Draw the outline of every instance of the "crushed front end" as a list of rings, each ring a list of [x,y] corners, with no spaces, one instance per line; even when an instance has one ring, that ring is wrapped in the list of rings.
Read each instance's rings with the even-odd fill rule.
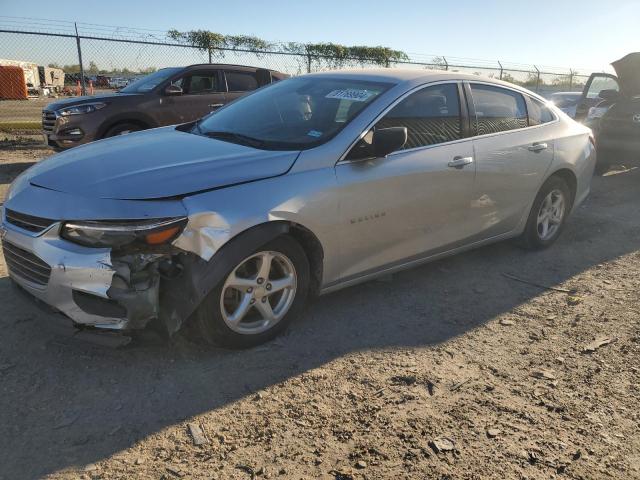
[[[63,222],[28,215],[9,209],[4,209],[2,223],[2,246],[9,274],[13,280],[32,295],[66,315],[78,326],[93,327],[112,330],[130,330],[143,328],[159,316],[160,281],[163,270],[168,276],[173,269],[172,264],[174,256],[184,254],[168,244],[142,249],[132,246],[116,248],[92,247],[70,241],[62,236]]]

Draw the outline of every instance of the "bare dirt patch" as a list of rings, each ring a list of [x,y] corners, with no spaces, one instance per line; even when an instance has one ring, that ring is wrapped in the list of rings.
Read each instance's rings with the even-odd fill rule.
[[[201,349],[179,338],[168,345],[147,338],[122,349],[107,349],[74,339],[54,328],[56,316],[42,311],[13,287],[0,263],[0,478],[105,479],[245,479],[258,478],[309,479],[494,478],[561,479],[640,478],[640,303],[640,171],[631,167],[612,175],[594,178],[592,196],[574,215],[558,244],[545,251],[529,253],[504,242],[323,297],[282,337],[262,347],[240,352]],[[0,182],[5,184],[25,167],[48,153],[40,147],[0,146]]]

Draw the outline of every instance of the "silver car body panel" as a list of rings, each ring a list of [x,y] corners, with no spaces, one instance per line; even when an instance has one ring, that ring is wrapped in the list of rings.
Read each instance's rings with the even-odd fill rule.
[[[197,189],[202,191],[172,199],[158,199],[159,190],[147,186],[155,200],[123,200],[64,193],[31,185],[29,180],[45,167],[33,167],[14,182],[4,207],[27,214],[61,220],[137,219],[188,216],[188,224],[172,245],[177,251],[191,254],[205,262],[215,261],[215,254],[250,228],[272,222],[285,222],[303,227],[316,237],[323,250],[321,289],[322,294],[387,273],[522,233],[535,195],[548,177],[562,170],[575,177],[575,207],[587,196],[595,162],[595,150],[588,138],[591,132],[549,104],[557,119],[547,124],[396,152],[385,157],[355,162],[343,160],[350,149],[388,109],[416,89],[442,82],[482,82],[509,88],[544,102],[543,98],[511,84],[458,73],[386,70],[329,72],[310,76],[349,77],[397,83],[377,98],[327,143],[299,153],[287,170],[270,172],[225,186],[214,181],[209,189],[200,178]],[[127,320],[91,316],[72,305],[70,287],[106,298],[115,270],[109,250],[81,247],[60,238],[54,226],[44,234],[34,235],[3,220],[7,240],[39,256],[53,268],[47,289],[36,291],[17,276],[15,280],[39,298],[62,311],[78,323],[111,328],[130,328]],[[473,158],[473,162],[461,169],[450,168],[447,163],[458,156]],[[158,129],[118,139],[123,142],[134,141],[137,135],[153,135]],[[534,153],[528,148],[535,143],[546,143],[547,149]],[[83,148],[100,150],[103,141]]]

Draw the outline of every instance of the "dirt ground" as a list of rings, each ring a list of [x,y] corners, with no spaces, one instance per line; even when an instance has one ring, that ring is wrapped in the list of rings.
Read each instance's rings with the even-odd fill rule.
[[[283,337],[249,351],[206,350],[179,338],[168,345],[150,337],[120,349],[105,348],[74,338],[56,326],[58,316],[43,312],[11,285],[2,260],[0,272],[0,479],[319,479],[640,479],[640,195],[640,169],[625,160],[626,165],[593,180],[593,195],[575,213],[558,243],[544,252],[525,252],[509,243],[497,244],[322,297]],[[12,177],[49,153],[29,138],[3,140],[0,133],[0,199]],[[538,287],[515,278],[559,289]]]

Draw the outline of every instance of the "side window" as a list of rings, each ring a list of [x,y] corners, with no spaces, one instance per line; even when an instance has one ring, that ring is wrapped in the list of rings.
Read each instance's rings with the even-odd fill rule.
[[[524,128],[528,126],[528,122],[526,104],[524,98],[520,93],[499,87],[479,84],[471,84],[471,89],[476,113],[475,130],[475,135],[482,135]]]
[[[255,74],[250,72],[226,71],[225,74],[227,82],[228,91],[231,92],[248,91],[258,89],[258,82]]]
[[[407,128],[408,136],[404,149],[408,149],[452,141],[462,138],[462,129],[460,111],[460,104],[457,84],[452,83],[433,86],[424,88],[408,96],[394,107],[376,124],[375,128],[384,128],[400,126]]]
[[[533,98],[529,98],[528,101],[529,125],[534,126],[539,125],[553,121],[555,117],[549,108],[540,101]]]
[[[185,83],[184,81],[185,77],[180,77],[180,78],[172,80],[170,83],[172,85],[177,86],[184,89],[184,85]]]
[[[619,91],[619,87],[618,83],[614,78],[607,76],[594,76],[589,86],[587,93],[587,98],[594,99],[598,98],[601,91],[604,90],[614,90]]]
[[[185,93],[192,94],[203,94],[219,92],[218,77],[217,72],[209,72],[205,73],[194,73],[190,78],[188,91]]]

